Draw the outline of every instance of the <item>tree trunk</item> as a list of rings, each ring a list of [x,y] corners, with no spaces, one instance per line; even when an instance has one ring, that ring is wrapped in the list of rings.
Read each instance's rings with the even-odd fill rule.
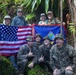
[[[71,16],[71,20],[74,24],[74,27],[76,27],[76,6],[74,4],[74,0],[71,0],[69,4],[69,8]],[[73,33],[74,43],[74,47],[76,50],[76,33]]]

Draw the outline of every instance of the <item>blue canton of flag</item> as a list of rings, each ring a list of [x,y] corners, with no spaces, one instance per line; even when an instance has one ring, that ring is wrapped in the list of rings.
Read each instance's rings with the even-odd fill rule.
[[[18,27],[14,26],[8,26],[0,25],[0,41],[17,41],[18,39],[17,35]]]

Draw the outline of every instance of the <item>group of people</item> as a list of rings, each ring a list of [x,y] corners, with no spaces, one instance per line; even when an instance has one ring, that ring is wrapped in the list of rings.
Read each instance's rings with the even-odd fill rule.
[[[10,19],[12,18],[8,15],[5,16],[3,21],[3,25],[14,26],[27,26],[28,25],[27,22],[26,23],[24,16],[23,18],[23,13],[22,9],[18,9],[17,12],[17,16],[12,19]]]
[[[47,13],[47,17],[46,16],[45,13],[42,13],[40,16],[40,20],[38,24],[41,25],[50,25],[54,24],[52,25],[57,24],[61,24],[60,20],[57,18],[55,18],[52,11],[48,11]],[[49,18],[47,19],[45,18]]]
[[[62,34],[57,34],[54,40],[56,44],[52,45],[51,42],[51,41],[47,36],[43,38],[43,42],[41,42],[42,38],[40,34],[36,34],[35,39],[35,43],[33,40],[32,36],[27,37],[26,42],[27,40],[27,44],[20,47],[19,51],[17,55],[17,62],[19,73],[19,75],[24,75],[24,71],[26,70],[26,66],[27,64],[29,68],[33,68],[35,65],[36,64],[40,65],[40,67],[45,69],[46,70],[50,72],[53,72],[53,75],[74,75],[74,73],[76,69],[76,52],[73,47],[65,43],[64,42],[65,39],[64,38]],[[27,63],[30,61],[30,62],[28,65]]]
[[[65,43],[64,42],[65,39],[64,38],[62,34],[57,34],[54,40],[56,44],[52,45],[54,44],[51,44],[51,41],[47,36],[43,38],[43,42],[41,42],[42,38],[40,34],[36,34],[35,37],[35,43],[32,36],[27,37],[26,42],[27,40],[27,44],[20,47],[20,48],[17,54],[17,64],[15,63],[14,56],[10,56],[10,60],[11,60],[14,67],[18,70],[19,70],[19,75],[24,75],[24,73],[26,66],[29,61],[30,61],[32,62],[28,64],[29,69],[30,68],[32,68],[36,65],[34,64],[38,64],[43,68],[49,71],[53,71],[53,75],[74,75],[74,73],[76,69],[76,53],[73,47]],[[3,25],[4,23],[4,25],[19,26],[26,26],[28,25],[25,20],[23,16],[23,14],[22,9],[18,9],[17,12],[17,16],[13,18],[12,23],[11,21],[11,17],[7,15],[7,16],[4,17]],[[59,24],[61,23],[58,18],[54,18],[53,12],[52,11],[48,11],[47,15],[48,19],[46,19],[46,16],[43,12],[40,16],[40,20],[38,24],[41,25]]]
[[[17,16],[12,19],[11,18],[9,15],[7,15],[4,17],[3,24],[5,25],[18,26],[27,26],[31,24],[27,24],[27,21],[26,23],[24,16],[23,18],[23,13],[22,9],[18,9],[17,12]],[[47,14],[47,18],[49,19],[46,19],[46,17],[45,13],[42,13],[40,16],[40,20],[38,24],[39,25],[48,25],[57,24],[61,24],[60,20],[57,18],[55,18],[52,11],[48,11]]]

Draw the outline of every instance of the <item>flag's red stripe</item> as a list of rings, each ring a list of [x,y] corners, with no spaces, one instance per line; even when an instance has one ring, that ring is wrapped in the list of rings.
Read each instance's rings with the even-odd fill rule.
[[[20,29],[21,28],[33,28],[30,26],[19,26],[18,28]]]
[[[9,53],[11,54],[7,53],[8,54],[4,53],[1,53],[2,56],[7,56],[16,55],[18,53]]]
[[[24,40],[25,42],[26,38],[20,38],[18,39],[19,41]]]
[[[12,44],[4,43],[0,43],[0,46],[14,46],[26,44],[26,42],[22,42],[24,43],[16,43]]]
[[[32,34],[17,34],[19,38],[19,36],[30,36]]]
[[[26,35],[22,34],[19,35],[18,33],[18,37],[23,36],[30,36],[32,34],[24,34]]]
[[[19,48],[0,48],[0,51],[7,50],[5,51],[9,50],[7,51],[15,50],[19,50]]]

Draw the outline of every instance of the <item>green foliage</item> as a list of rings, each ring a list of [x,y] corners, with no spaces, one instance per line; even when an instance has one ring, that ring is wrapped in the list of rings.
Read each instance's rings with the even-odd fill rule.
[[[49,8],[49,0],[45,0],[45,10],[46,14]]]
[[[6,14],[10,15],[13,19],[14,16],[16,16],[16,11],[18,8],[22,8],[24,13],[24,16],[26,16],[26,20],[28,21],[33,19],[34,17],[35,21],[40,19],[39,18],[40,13],[44,13],[42,12],[46,13],[49,11],[47,10],[52,10],[54,14],[54,15],[59,17],[60,9],[59,11],[60,7],[60,3],[59,5],[60,1],[61,0],[0,0],[0,12],[1,16],[0,17],[0,22],[2,22],[3,18]],[[65,0],[62,1],[64,2]],[[64,4],[65,6],[65,3]]]
[[[73,23],[69,23],[69,26],[68,27],[70,32],[72,33],[76,33],[76,31],[75,24]]]
[[[35,65],[34,68],[30,69],[27,68],[28,75],[51,75],[53,74],[49,72],[44,69],[42,69],[39,65]]]
[[[47,10],[52,10],[54,13],[54,15],[59,17],[60,15],[59,16],[60,10],[59,11],[60,7],[59,9],[60,0],[24,0],[21,5],[23,7],[24,7],[25,10],[23,11],[31,13],[35,13],[35,16],[39,18],[38,15],[39,17],[40,13],[44,13],[42,12],[46,13],[49,11]],[[34,17],[34,15],[31,16]],[[31,17],[30,20],[32,19]],[[26,17],[27,19],[27,16]]]
[[[21,7],[22,5],[26,7],[26,9],[30,9],[28,11],[32,12],[36,10],[40,4],[41,2],[41,0],[25,0],[24,2],[23,0]]]
[[[59,8],[60,4],[60,0],[52,0],[52,5],[51,9],[56,17],[59,17],[60,16],[59,12],[60,14],[60,6]]]
[[[35,16],[35,14],[33,13],[31,13],[26,16],[26,21],[27,21],[34,18]]]
[[[0,75],[15,75],[15,70],[10,62],[7,58],[0,56]]]
[[[51,10],[52,10],[55,5],[58,10],[58,6],[60,5],[58,5],[60,1],[61,0],[51,0],[51,3],[50,0],[25,0],[27,1],[23,1],[22,5],[23,4],[24,7],[25,5],[26,9],[28,8],[30,12],[31,9],[31,12],[37,11],[37,9],[38,9],[40,5],[44,7],[45,11],[46,14],[49,9]],[[49,5],[50,6],[53,8],[50,9]],[[56,9],[55,8],[55,10],[56,10]]]
[[[68,4],[67,6],[67,0],[63,0],[63,9],[67,8]]]

